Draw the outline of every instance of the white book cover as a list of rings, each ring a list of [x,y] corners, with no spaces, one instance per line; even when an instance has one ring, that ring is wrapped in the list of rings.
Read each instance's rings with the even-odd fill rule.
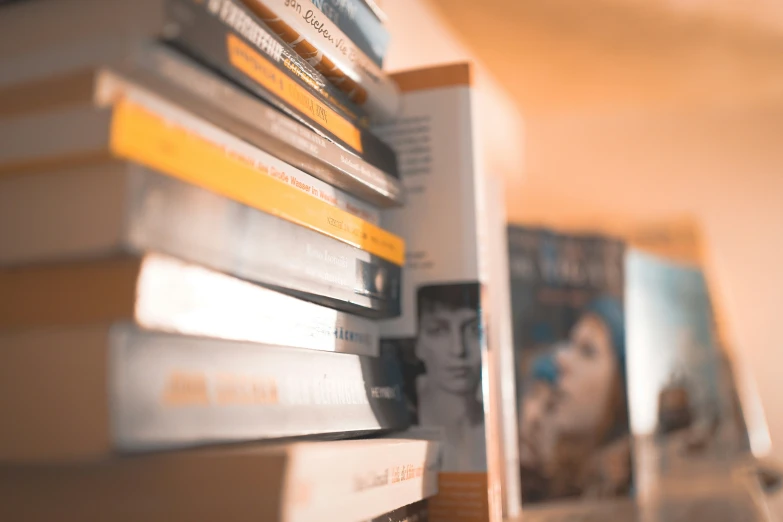
[[[401,73],[394,76],[403,94],[403,111],[397,122],[377,130],[397,151],[408,203],[404,209],[382,212],[382,226],[405,238],[407,251],[402,290],[402,316],[381,323],[382,353],[396,356],[405,377],[406,396],[414,424],[443,428],[443,469],[439,483],[439,494],[429,502],[429,515],[431,521],[480,521],[500,519],[502,508],[495,478],[499,476],[498,464],[488,442],[496,427],[491,417],[486,312],[491,305],[486,286],[487,261],[481,257],[485,254],[484,179],[478,168],[471,72],[468,64],[456,64]]]

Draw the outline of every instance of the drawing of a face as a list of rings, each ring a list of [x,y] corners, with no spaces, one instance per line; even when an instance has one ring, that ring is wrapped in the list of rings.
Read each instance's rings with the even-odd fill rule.
[[[465,307],[453,308],[437,303],[421,312],[417,345],[417,353],[424,362],[427,370],[427,374],[432,383],[445,391],[456,394],[472,394],[476,392],[481,377],[481,361],[480,326],[477,310]]]

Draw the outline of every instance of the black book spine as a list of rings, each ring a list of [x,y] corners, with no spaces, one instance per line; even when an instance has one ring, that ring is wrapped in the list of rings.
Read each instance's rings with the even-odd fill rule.
[[[364,116],[359,109],[353,111],[348,101],[338,101],[344,96],[326,83],[324,78],[261,23],[246,8],[231,0],[212,0],[204,3],[192,0],[166,0],[166,22],[165,41],[258,96],[344,148],[358,155],[370,164],[395,177],[399,177],[396,156],[391,147],[382,141],[361,124]]]

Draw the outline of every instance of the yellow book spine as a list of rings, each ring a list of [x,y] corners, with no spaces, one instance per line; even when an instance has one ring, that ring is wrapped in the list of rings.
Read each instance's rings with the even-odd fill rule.
[[[398,265],[404,264],[404,242],[401,238],[341,209],[307,195],[279,180],[258,171],[258,167],[250,164],[243,158],[184,128],[167,121],[163,117],[128,99],[117,101],[114,108],[111,126],[110,147],[113,155],[142,165],[165,174],[199,186],[228,198],[335,238]]]

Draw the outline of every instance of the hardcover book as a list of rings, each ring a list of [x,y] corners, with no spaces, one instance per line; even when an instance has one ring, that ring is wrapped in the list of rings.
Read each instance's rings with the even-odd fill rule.
[[[69,261],[154,251],[217,270],[337,309],[370,317],[390,317],[399,314],[401,267],[318,232],[238,203],[209,191],[129,163],[106,162],[20,175],[0,175],[0,265],[9,267],[30,263]]]
[[[558,234],[548,230],[510,225],[508,231],[508,242],[519,414],[518,420],[521,496],[523,509],[538,504],[553,516],[567,504],[587,499],[627,499],[632,492],[633,476],[628,410],[624,297],[624,244],[607,237]]]
[[[147,331],[127,323],[99,324],[5,330],[0,333],[0,347],[5,358],[0,372],[0,412],[8,419],[25,420],[6,425],[0,434],[0,461],[11,462],[95,461],[117,454],[176,449],[209,444],[319,435],[339,438],[408,428],[408,417],[402,392],[402,375],[385,358],[336,353]]]
[[[0,520],[82,522],[86,520],[170,522],[189,522],[207,520],[252,520],[262,522],[309,522],[315,520],[358,522],[370,520],[420,522],[426,521],[426,498],[437,492],[438,440],[389,438],[363,440],[302,442],[284,444],[251,444],[162,453],[131,458],[115,458],[93,463],[72,463],[29,466],[0,465]],[[409,517],[397,516],[402,512],[410,513]]]
[[[487,312],[492,306],[487,287],[486,237],[484,215],[485,181],[477,166],[473,121],[474,107],[469,64],[458,64],[400,73],[394,76],[403,94],[404,111],[398,121],[378,130],[399,153],[402,178],[408,197],[405,209],[383,211],[382,225],[402,236],[408,246],[402,292],[402,316],[381,323],[382,353],[391,353],[400,361],[405,379],[405,394],[414,424],[444,428],[444,458],[438,495],[429,500],[430,521],[470,521],[499,520],[502,512],[496,459],[488,445],[495,426],[490,405],[493,396],[482,376],[491,375],[487,353]]]
[[[10,85],[74,71],[82,68],[126,63],[140,47],[158,41],[177,49],[245,88],[324,136],[357,154],[384,172],[396,172],[396,159],[390,148],[367,130],[366,125],[334,100],[325,89],[336,89],[263,25],[237,0],[141,0],[137,2],[107,2],[103,0],[64,0],[55,2],[22,2],[5,8],[0,19],[0,45],[16,49],[12,55],[0,58],[0,67],[4,72],[0,85]],[[60,22],[78,14],[79,24],[64,24]],[[30,31],[27,22],[35,19],[37,31]]]

